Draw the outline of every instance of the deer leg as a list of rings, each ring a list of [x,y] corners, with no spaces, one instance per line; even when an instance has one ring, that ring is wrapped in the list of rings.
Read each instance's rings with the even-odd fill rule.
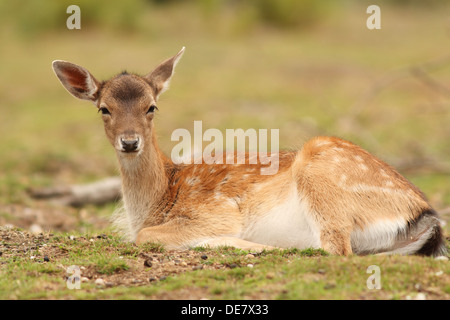
[[[220,237],[212,238],[201,242],[196,246],[215,248],[223,246],[230,246],[238,248],[247,251],[256,252],[260,252],[264,250],[270,250],[277,249],[276,247],[260,244],[245,240],[234,237],[227,237],[223,236],[225,237]]]
[[[162,225],[144,228],[138,234],[136,240],[136,244],[140,245],[146,242],[159,243],[163,244],[168,249],[186,249],[198,246],[214,248],[222,246],[232,246],[243,250],[257,252],[265,250],[277,249],[274,247],[256,243],[237,238],[238,237],[220,236],[213,236],[203,235],[194,228],[190,228],[185,225],[182,228],[173,223],[167,223]]]
[[[353,254],[351,245],[350,234],[342,230],[338,230],[329,226],[324,228],[320,235],[321,245],[324,250],[334,255],[342,255],[347,256]]]
[[[183,228],[179,228],[172,224],[165,224],[156,226],[144,228],[138,232],[136,240],[136,244],[140,245],[147,242],[150,243],[159,243],[164,245],[168,249],[186,249],[192,241],[192,231],[185,227]]]

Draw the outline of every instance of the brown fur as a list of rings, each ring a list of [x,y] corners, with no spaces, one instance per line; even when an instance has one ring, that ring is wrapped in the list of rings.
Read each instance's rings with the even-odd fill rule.
[[[437,216],[419,190],[391,167],[354,144],[338,138],[318,137],[307,142],[300,151],[279,153],[278,173],[274,175],[261,175],[260,170],[263,166],[260,161],[250,165],[253,154],[246,153],[246,164],[204,164],[176,165],[160,151],[154,131],[153,112],[149,107],[155,105],[160,94],[166,90],[176,64],[184,50],[162,63],[145,77],[123,73],[101,84],[85,68],[66,62],[54,61],[55,72],[68,91],[78,98],[91,100],[101,109],[108,109],[102,116],[107,137],[116,150],[123,180],[123,197],[126,216],[121,222],[130,230],[131,239],[137,242],[160,242],[171,248],[184,248],[194,245],[234,245],[242,248],[257,249],[269,248],[276,243],[287,243],[283,237],[297,243],[304,243],[319,246],[334,254],[348,255],[356,251],[362,254],[392,251],[403,249],[408,253],[436,254],[444,252],[442,234]],[[124,141],[134,141],[136,149],[124,149]],[[296,235],[290,220],[306,234]],[[262,239],[259,244],[250,239]]]

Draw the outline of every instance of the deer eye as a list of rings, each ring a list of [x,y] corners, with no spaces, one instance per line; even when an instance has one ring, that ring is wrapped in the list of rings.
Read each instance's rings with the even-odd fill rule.
[[[154,113],[155,110],[159,110],[158,109],[155,105],[151,105],[153,106],[150,106],[147,112],[147,114]]]
[[[98,112],[100,112],[104,115],[111,115],[110,111],[106,108],[104,107],[100,107],[102,108],[99,108]]]

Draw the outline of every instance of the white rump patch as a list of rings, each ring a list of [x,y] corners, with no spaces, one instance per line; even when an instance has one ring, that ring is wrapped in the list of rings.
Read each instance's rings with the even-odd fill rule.
[[[384,220],[373,223],[362,230],[360,229],[355,229],[351,235],[351,244],[353,252],[357,254],[366,254],[375,253],[388,250],[393,247],[396,242],[398,235],[406,231],[407,225],[406,221],[403,219],[399,219],[395,220]]]

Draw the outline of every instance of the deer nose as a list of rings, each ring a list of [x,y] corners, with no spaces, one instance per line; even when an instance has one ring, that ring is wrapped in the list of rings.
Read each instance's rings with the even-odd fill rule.
[[[133,152],[137,150],[139,142],[139,138],[128,139],[120,138],[121,142],[122,148],[124,152]]]

